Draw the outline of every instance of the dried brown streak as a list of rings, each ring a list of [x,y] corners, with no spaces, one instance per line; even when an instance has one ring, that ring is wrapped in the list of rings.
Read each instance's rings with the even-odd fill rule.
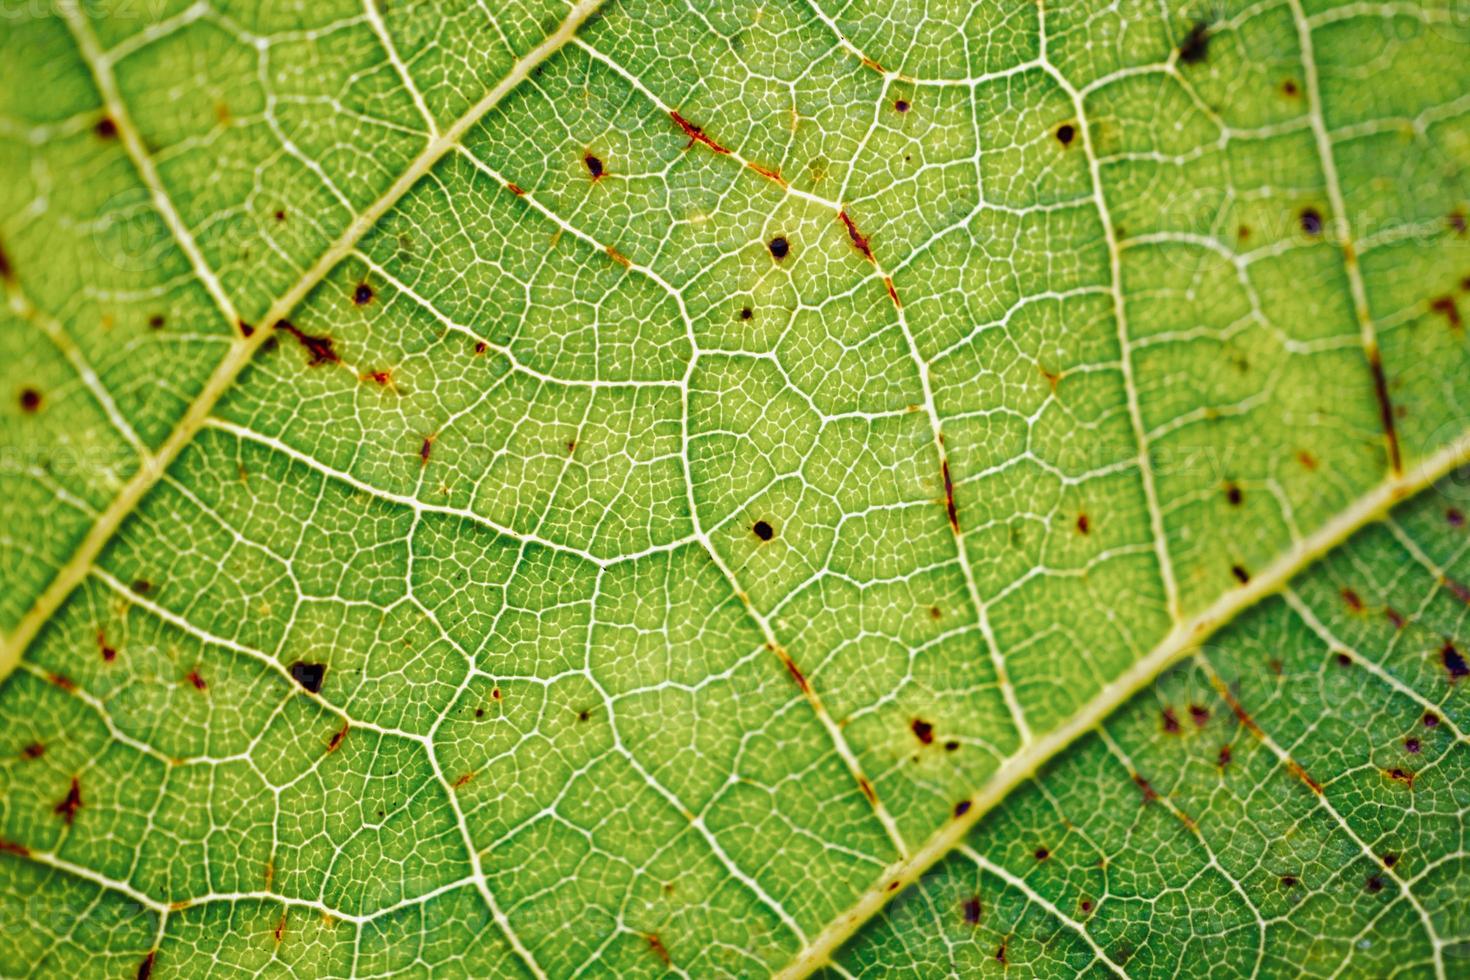
[[[334,350],[332,338],[308,334],[285,319],[276,322],[276,329],[290,333],[310,354],[309,364],[313,366],[325,363],[338,363],[341,359]]]
[[[136,980],[149,980],[152,974],[156,956],[156,951],[150,951],[139,966],[136,976]]]
[[[1466,605],[1470,605],[1470,588],[1454,579],[1444,578],[1443,581],[1444,586],[1460,601]]]
[[[947,457],[941,460],[942,477],[944,485],[947,514],[950,525],[956,534],[960,534],[960,528],[954,494],[954,489]]]
[[[747,161],[746,166],[759,175],[774,182],[783,188],[787,187],[788,183],[777,171],[766,168],[752,161]]]
[[[1152,802],[1159,799],[1159,794],[1144,777],[1137,773],[1132,773],[1132,780],[1142,793],[1146,803]]]
[[[1402,472],[1402,459],[1395,424],[1393,406],[1390,397],[1386,378],[1378,351],[1375,346],[1368,353],[1369,366],[1373,376],[1376,398],[1378,403],[1381,422],[1387,442],[1390,466],[1393,473],[1398,474]]]
[[[2,245],[0,245],[0,280],[8,284],[14,284],[16,280],[13,267]]]
[[[865,777],[858,777],[859,787],[863,794],[868,800],[870,804],[877,805],[877,797],[876,792],[870,781]]]
[[[891,277],[889,276],[884,276],[883,280],[886,289],[891,300],[896,308],[901,309],[902,304]]]
[[[861,63],[867,68],[881,75],[886,75],[887,73],[883,66],[875,60],[865,55],[861,55]]]
[[[656,933],[649,933],[646,938],[651,951],[661,960],[666,967],[672,966],[672,962],[669,953],[659,937]]]
[[[867,238],[861,234],[845,209],[838,212],[838,217],[844,225],[853,244],[864,257],[871,263],[876,261],[869,245]]]
[[[630,259],[621,253],[613,245],[607,245],[604,250],[614,262],[625,268],[630,268],[632,263]]]
[[[327,749],[328,753],[334,752],[341,744],[350,729],[350,723],[344,723],[343,727],[333,734]]]
[[[1212,683],[1220,697],[1225,701],[1245,728],[1258,740],[1264,744],[1268,741],[1266,734],[1254,720],[1221,680],[1212,676]],[[1289,772],[1305,784],[1317,795],[1323,795],[1323,788],[1296,762],[1283,752],[1283,761]]]
[[[811,687],[805,676],[792,659],[783,651],[779,651],[781,658],[789,673],[804,693],[811,694]]]
[[[0,853],[8,853],[23,857],[29,857],[30,853],[30,849],[22,845],[0,839]]]
[[[1430,305],[1431,310],[1445,317],[1451,327],[1457,330],[1463,327],[1463,320],[1455,299],[1450,296],[1443,296],[1433,300]]]
[[[53,812],[60,816],[68,826],[73,824],[76,812],[82,805],[82,801],[78,777],[73,776],[71,780],[67,795],[53,808]]]
[[[716,153],[728,155],[730,151],[704,134],[702,128],[694,125],[687,120],[676,110],[670,109],[670,115],[673,120],[683,131],[690,141],[690,146],[697,142],[706,145]]]
[[[507,182],[505,186],[511,193],[517,196],[523,196],[525,193],[524,189],[512,182]]]

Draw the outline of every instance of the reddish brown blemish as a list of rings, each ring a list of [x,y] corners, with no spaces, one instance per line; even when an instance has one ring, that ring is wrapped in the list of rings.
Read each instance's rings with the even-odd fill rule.
[[[423,439],[420,449],[419,454],[421,461],[421,465],[426,465],[429,460],[435,436],[431,435]]]
[[[1412,736],[1404,740],[1404,746],[1406,751],[1412,754],[1418,754],[1421,750],[1421,744],[1419,739]]]
[[[19,403],[23,411],[29,414],[33,414],[38,411],[42,404],[42,395],[36,388],[26,387],[20,392]]]
[[[150,951],[140,964],[136,974],[136,980],[149,980],[152,974],[156,956],[156,951]]]
[[[1450,593],[1461,602],[1470,606],[1470,588],[1454,579],[1444,578],[1443,583]]]
[[[977,896],[972,896],[963,903],[963,916],[966,923],[973,926],[978,925],[981,920],[982,910],[981,899]]]
[[[1389,393],[1388,384],[1376,346],[1368,351],[1369,364],[1373,379],[1376,399],[1379,407],[1380,419],[1386,441],[1390,467],[1394,473],[1402,473],[1401,454],[1396,430],[1395,413]]]
[[[1282,93],[1288,97],[1293,98],[1299,94],[1299,89],[1297,84],[1293,79],[1288,79],[1282,83]]]
[[[115,661],[117,654],[117,650],[108,644],[104,632],[100,630],[97,633],[97,642],[101,656],[104,661],[109,663]]]
[[[57,687],[65,691],[70,692],[75,690],[75,684],[67,676],[57,673],[48,673],[48,680]]]
[[[31,852],[28,847],[8,841],[0,839],[0,853],[7,853],[23,857],[29,857]]]
[[[0,280],[12,284],[15,280],[14,271],[7,254],[2,246],[0,246]]]
[[[350,727],[350,723],[344,723],[343,727],[334,733],[331,738],[328,745],[328,753],[334,752],[342,743],[349,731]]]
[[[1433,728],[1438,726],[1440,718],[1435,713],[1431,712],[1426,712],[1422,719],[1422,724],[1427,728]]]
[[[783,188],[787,186],[787,182],[777,171],[767,168],[752,161],[747,162],[747,167],[759,175],[777,184]]]
[[[1459,235],[1464,235],[1467,231],[1467,223],[1465,214],[1461,211],[1457,210],[1447,216],[1447,222],[1450,228]]]
[[[287,922],[287,916],[284,911],[273,930],[274,941],[278,945],[282,942]]]
[[[1384,612],[1385,616],[1395,628],[1397,630],[1402,630],[1407,623],[1404,618],[1398,611],[1391,607],[1385,607]]]
[[[1451,328],[1457,330],[1463,328],[1463,319],[1454,298],[1450,296],[1441,296],[1430,302],[1430,309],[1445,318]]]
[[[1323,795],[1323,787],[1309,775],[1301,765],[1294,760],[1287,758],[1285,764],[1289,772],[1303,783],[1315,794],[1319,796]]]
[[[584,155],[583,161],[594,183],[601,179],[604,174],[604,165],[602,159],[589,152]]]
[[[33,742],[26,745],[22,750],[22,754],[26,759],[34,760],[43,756],[45,752],[45,746],[41,743],[37,742]]]
[[[149,317],[147,324],[150,329],[158,330],[163,328],[165,324],[165,317],[160,314],[156,314]]]
[[[502,698],[502,691],[497,687],[492,689],[491,694],[492,701],[500,701]]]
[[[606,245],[605,250],[606,254],[616,263],[625,268],[631,268],[631,260],[620,252],[612,245]]]
[[[810,695],[811,689],[809,683],[804,675],[791,658],[783,653],[782,659],[789,673],[802,691],[806,694]]]
[[[143,579],[137,579],[131,585],[132,591],[136,594],[143,595],[148,593],[152,587],[150,581]]]
[[[1037,848],[1034,852],[1034,858],[1038,861],[1044,861],[1050,858],[1050,850],[1043,846]]]
[[[934,741],[933,728],[932,724],[924,719],[916,718],[911,721],[911,729],[914,735],[921,743],[926,745],[930,744]]]
[[[206,689],[207,685],[205,680],[196,669],[189,672],[186,679],[197,690],[202,691]]]
[[[98,120],[93,129],[95,135],[104,140],[110,140],[116,138],[118,132],[116,122],[109,116],[105,115]]]
[[[861,255],[870,262],[874,262],[875,260],[867,239],[858,229],[845,210],[839,211],[838,217],[845,227],[851,242]]]
[[[881,75],[886,75],[886,70],[875,60],[865,55],[861,57],[861,62],[864,66]]]
[[[516,196],[522,196],[526,193],[519,185],[512,182],[507,182],[505,185],[506,189]]]
[[[1007,962],[1006,949],[1006,945],[1003,941],[997,948],[994,954],[994,959],[1004,966]]]
[[[278,222],[284,221],[286,218],[286,212],[282,209],[277,209],[273,214],[274,219]]]
[[[1217,766],[1222,769],[1228,766],[1232,760],[1232,749],[1231,745],[1227,744],[1220,748],[1217,758]]]
[[[1087,898],[1082,898],[1079,902],[1079,910],[1085,915],[1090,914],[1094,907],[1093,902]]]
[[[1465,515],[1457,508],[1452,507],[1446,510],[1445,515],[1446,520],[1451,527],[1458,528],[1465,526]]]
[[[453,784],[456,788],[462,787],[472,781],[475,776],[475,772],[466,772],[458,777]]]
[[[703,133],[702,128],[694,125],[688,121],[676,110],[670,110],[670,115],[673,120],[681,129],[689,140],[686,148],[698,142],[705,145],[715,152],[721,154],[729,154],[728,150]]]
[[[1172,707],[1167,707],[1162,710],[1162,728],[1165,733],[1172,734],[1179,734],[1182,730],[1180,723],[1176,714]]]
[[[1090,534],[1090,522],[1087,514],[1079,514],[1076,521],[1076,527],[1078,532],[1083,535]]]
[[[902,304],[891,277],[889,276],[884,276],[883,281],[888,294],[896,309],[902,309]]]
[[[1298,452],[1296,457],[1298,461],[1302,466],[1310,471],[1316,471],[1318,464],[1316,458],[1309,452],[1304,450]]]
[[[237,320],[237,328],[243,337],[249,339],[255,332],[254,326],[243,320]]]
[[[390,370],[379,370],[369,372],[363,376],[363,380],[370,380],[382,386],[387,386],[391,384],[392,380],[392,374]]]
[[[1191,704],[1188,710],[1194,725],[1198,728],[1203,728],[1209,720],[1209,711],[1205,707],[1195,704]]]
[[[309,365],[314,366],[326,363],[338,363],[340,358],[335,351],[332,339],[328,337],[307,334],[285,319],[276,322],[276,329],[288,333],[296,339],[309,354]]]
[[[354,304],[360,307],[368,305],[374,299],[375,293],[372,286],[365,282],[361,282],[354,288],[353,299]]]
[[[947,459],[943,459],[941,463],[942,477],[944,487],[947,516],[952,529],[956,534],[960,534],[960,529],[952,479]]]
[[[1343,587],[1340,591],[1341,596],[1352,612],[1362,612],[1364,608],[1363,601],[1356,591],[1347,587]]]
[[[942,618],[942,612],[939,606],[933,605],[928,610],[930,618],[936,621]]]
[[[1135,773],[1131,775],[1133,781],[1143,795],[1145,803],[1150,803],[1156,801],[1159,797],[1157,791],[1152,787],[1150,782],[1140,774]]]
[[[1248,572],[1243,566],[1236,564],[1231,567],[1231,572],[1238,582],[1243,585],[1248,584],[1250,580],[1250,576]]]
[[[68,826],[73,824],[76,812],[83,805],[78,777],[73,777],[70,782],[69,790],[64,798],[53,807],[53,812],[60,816]]]
[[[869,803],[876,806],[877,802],[877,796],[874,788],[869,780],[863,776],[859,776],[858,781],[859,787],[864,796],[868,799]]]
[[[650,949],[663,963],[666,967],[671,966],[671,958],[660,938],[656,933],[650,933],[646,938]]]

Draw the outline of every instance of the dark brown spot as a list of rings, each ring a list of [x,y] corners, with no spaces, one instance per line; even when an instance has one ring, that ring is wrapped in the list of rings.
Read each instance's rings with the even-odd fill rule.
[[[334,733],[331,738],[328,745],[328,753],[334,752],[341,744],[350,728],[350,723],[344,722],[343,727]]]
[[[1338,665],[1345,668],[1352,666],[1352,658],[1345,652],[1338,652],[1335,659]]]
[[[118,132],[116,122],[109,116],[104,116],[97,121],[93,128],[95,135],[100,138],[106,140],[110,140],[116,138]]]
[[[19,397],[19,403],[22,410],[28,413],[34,413],[38,411],[43,401],[41,393],[37,389],[30,387],[26,387],[21,390]]]
[[[900,113],[905,113],[909,111],[910,105],[905,99],[897,99],[894,103],[894,109]]]
[[[1415,778],[1415,774],[1399,767],[1395,767],[1385,772],[1389,779],[1401,783],[1407,787],[1412,789]]]
[[[1384,886],[1383,880],[1378,875],[1373,875],[1368,878],[1365,884],[1366,890],[1371,893],[1376,893],[1381,891]]]
[[[499,701],[501,700],[503,696],[501,690],[497,687],[492,689],[491,694],[492,700]]]
[[[748,306],[741,308],[739,315],[740,319],[745,320],[750,320],[753,315],[752,309]]]
[[[1090,523],[1087,514],[1079,514],[1076,521],[1076,525],[1077,531],[1081,534],[1086,535],[1090,533]]]
[[[355,288],[353,296],[353,302],[359,306],[364,306],[370,303],[373,299],[375,294],[373,288],[365,282],[358,284]]]
[[[1384,615],[1397,630],[1401,630],[1405,625],[1405,619],[1398,611],[1391,607],[1385,607],[1384,611]]]
[[[480,340],[475,343],[474,347],[474,351],[477,355],[485,353],[488,348],[487,342]]]
[[[968,799],[955,804],[953,812],[956,818],[963,817],[971,808],[971,803]]]
[[[136,980],[149,980],[152,974],[156,955],[156,951],[150,951],[139,965],[136,975]]]
[[[1228,483],[1225,488],[1226,499],[1231,506],[1239,506],[1242,502],[1243,497],[1242,492],[1238,486],[1233,483]]]
[[[771,524],[764,520],[757,520],[752,527],[753,533],[762,541],[770,541],[774,536],[774,530]]]
[[[1181,725],[1173,709],[1167,707],[1162,710],[1162,727],[1163,731],[1169,734],[1179,734],[1181,731]]]
[[[1409,737],[1404,741],[1404,746],[1407,751],[1412,754],[1418,754],[1421,750],[1421,744],[1419,739],[1414,737]]]
[[[1297,453],[1297,460],[1303,467],[1309,470],[1315,470],[1318,464],[1316,458],[1310,453],[1304,450]]]
[[[778,260],[782,260],[789,254],[790,248],[789,241],[783,236],[776,236],[769,241],[768,246],[771,255]]]
[[[288,669],[291,678],[303,688],[313,694],[319,693],[322,687],[327,668],[325,664],[308,662],[298,660],[292,663]]]
[[[1201,728],[1205,726],[1208,721],[1210,715],[1208,709],[1200,705],[1192,704],[1188,708],[1191,719],[1197,728]]]
[[[1441,296],[1431,301],[1430,306],[1432,311],[1444,317],[1451,328],[1457,330],[1463,327],[1463,320],[1455,299],[1450,296]]]
[[[1231,567],[1231,573],[1241,585],[1248,584],[1250,580],[1250,576],[1248,572],[1243,566],[1236,564]]]
[[[186,678],[191,685],[197,690],[204,691],[208,684],[196,669],[189,672]]]
[[[8,282],[13,282],[15,278],[13,267],[10,262],[9,258],[3,247],[0,247],[0,280]]]
[[[155,314],[149,317],[147,324],[151,329],[157,330],[162,328],[165,324],[165,320],[164,316]]]
[[[934,741],[933,728],[932,724],[920,718],[914,718],[911,723],[911,729],[914,735],[921,743],[926,745],[930,744]]]
[[[0,839],[0,853],[7,853],[23,857],[30,857],[31,853],[30,848],[6,840]]]
[[[1449,215],[1447,220],[1450,228],[1458,234],[1463,235],[1467,232],[1467,223],[1465,215],[1462,211],[1457,210]]]
[[[1390,852],[1383,855],[1381,860],[1386,868],[1393,868],[1398,862],[1398,855]]]
[[[274,219],[278,222],[284,221],[286,217],[286,212],[282,209],[277,209],[273,214]]]
[[[1355,612],[1359,612],[1363,611],[1364,607],[1363,601],[1356,591],[1350,588],[1345,587],[1339,591],[1341,596],[1351,611]]]
[[[97,634],[97,641],[100,653],[104,662],[113,662],[116,658],[117,654],[117,650],[108,644],[105,634],[100,629]]]
[[[972,896],[963,903],[963,911],[964,921],[971,926],[976,925],[981,921],[982,908],[981,901],[978,896]]]
[[[1217,758],[1217,765],[1222,769],[1229,765],[1232,759],[1232,747],[1227,743],[1220,748]]]
[[[134,593],[141,595],[146,594],[150,591],[152,587],[149,581],[142,579],[137,579],[132,583],[131,588]]]
[[[934,605],[929,608],[929,615],[932,620],[938,620],[942,618],[942,612],[939,606]]]
[[[956,740],[949,740],[944,743],[944,749],[949,752],[957,751],[960,747],[960,743]]]
[[[1094,907],[1094,903],[1089,898],[1084,898],[1079,901],[1079,910],[1084,914],[1090,914]]]
[[[1006,945],[1003,941],[997,948],[994,954],[994,959],[998,962],[1003,965],[1007,964],[1006,951]]]
[[[474,712],[474,716],[477,718],[482,718],[485,713],[485,709],[482,707],[477,707]]]
[[[1464,677],[1470,674],[1470,667],[1461,653],[1452,642],[1446,641],[1441,650],[1441,658],[1444,666],[1447,671],[1452,682]]]
[[[1422,719],[1422,724],[1427,728],[1433,728],[1438,726],[1440,720],[1438,716],[1432,712],[1426,712]]]
[[[1282,93],[1288,97],[1296,97],[1299,93],[1299,89],[1297,83],[1291,79],[1286,79],[1282,85]]]
[[[957,534],[961,531],[958,519],[953,483],[947,459],[943,459],[941,465],[943,486],[944,485],[947,516],[952,529]]]
[[[844,225],[853,246],[870,262],[875,261],[867,239],[860,232],[845,210],[839,212],[838,218]]]
[[[804,674],[798,667],[794,661],[787,656],[783,656],[783,661],[789,673],[802,691],[807,694],[810,694],[811,690],[809,683]]]
[[[1034,852],[1034,858],[1038,861],[1046,861],[1050,856],[1050,851],[1045,847],[1038,847]]]
[[[307,334],[285,319],[276,322],[276,329],[285,331],[295,338],[309,354],[309,366],[315,366],[326,363],[336,363],[341,360],[334,349],[332,338]]]
[[[431,453],[434,440],[434,436],[424,437],[421,443],[419,454],[421,461],[421,465],[425,465],[429,460]]]
[[[583,161],[594,181],[602,177],[604,172],[604,165],[600,158],[588,152],[584,157]]]
[[[584,709],[578,712],[578,720],[584,722],[589,720],[590,714],[588,710]]]
[[[28,744],[23,748],[22,753],[25,758],[32,760],[37,759],[43,756],[45,752],[45,746],[41,743],[37,742],[33,742]]]
[[[243,320],[237,320],[237,327],[243,337],[249,339],[255,332],[254,326]]]
[[[1445,513],[1446,519],[1450,526],[1457,528],[1463,527],[1465,523],[1465,516],[1459,509],[1451,507]]]
[[[1316,236],[1322,234],[1323,222],[1321,214],[1315,208],[1307,207],[1302,210],[1299,215],[1299,223],[1303,232],[1310,236]]]
[[[1280,876],[1280,882],[1283,887],[1290,888],[1295,887],[1298,883],[1298,878],[1289,874]]]
[[[1140,774],[1135,773],[1132,777],[1134,783],[1143,795],[1145,804],[1153,802],[1158,799],[1158,794],[1149,781]]]
[[[74,821],[76,811],[81,807],[83,802],[81,796],[78,778],[72,777],[69,788],[65,797],[53,808],[55,813],[60,816],[67,825],[71,825]]]
[[[1069,146],[1075,138],[1076,134],[1075,127],[1069,123],[1064,123],[1058,127],[1055,133],[1057,139],[1062,146]]]
[[[1196,21],[1179,46],[1178,51],[1179,62],[1186,64],[1195,64],[1204,61],[1208,55],[1209,35],[1209,25],[1203,21]]]
[[[877,794],[870,781],[864,776],[858,776],[858,782],[860,790],[870,804],[876,806],[877,802]]]

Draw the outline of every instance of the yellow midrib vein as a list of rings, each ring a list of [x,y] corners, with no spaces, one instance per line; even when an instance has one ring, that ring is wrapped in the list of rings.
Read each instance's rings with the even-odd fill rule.
[[[1470,461],[1470,432],[1465,433],[1402,473],[1391,475],[1251,578],[1250,582],[1221,596],[1204,611],[1176,625],[1159,644],[1106,686],[1064,724],[1038,737],[1004,763],[970,799],[967,813],[944,824],[905,860],[891,864],[867,891],[818,935],[776,975],[783,980],[800,980],[830,961],[834,953],[893,898],[961,844],[979,820],[1046,764],[1222,627],[1233,621],[1242,611],[1284,588],[1290,580],[1365,526],[1382,518],[1390,508],[1414,495],[1454,469]]]
[[[556,30],[520,59],[485,96],[429,143],[385,192],[351,222],[315,262],[272,306],[250,337],[237,336],[175,428],[156,452],[144,457],[133,475],[99,516],[71,558],[59,571],[0,646],[0,682],[9,676],[36,635],[86,575],[102,549],[178,455],[194,438],[215,406],[264,341],[273,334],[275,323],[288,317],[305,296],[347,256],[358,240],[462,139],[465,133],[545,60],[566,44],[604,0],[579,0]],[[152,172],[126,107],[119,95],[110,68],[99,64],[95,45],[88,61],[106,109],[124,136],[124,143],[145,181]],[[174,229],[181,248],[187,251],[193,243]],[[227,298],[221,309],[230,309]]]

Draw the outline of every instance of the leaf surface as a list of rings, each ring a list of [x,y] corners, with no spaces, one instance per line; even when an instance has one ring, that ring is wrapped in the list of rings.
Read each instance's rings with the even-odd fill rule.
[[[985,967],[1073,969],[1452,973],[1465,943],[1462,800],[1464,507],[1451,474],[1469,455],[1464,249],[1470,133],[1464,28],[1449,5],[1226,4],[1206,12],[1152,5],[599,2],[333,2],[296,6],[224,2],[0,7],[0,268],[4,281],[0,495],[0,972],[94,975],[748,973]]]

